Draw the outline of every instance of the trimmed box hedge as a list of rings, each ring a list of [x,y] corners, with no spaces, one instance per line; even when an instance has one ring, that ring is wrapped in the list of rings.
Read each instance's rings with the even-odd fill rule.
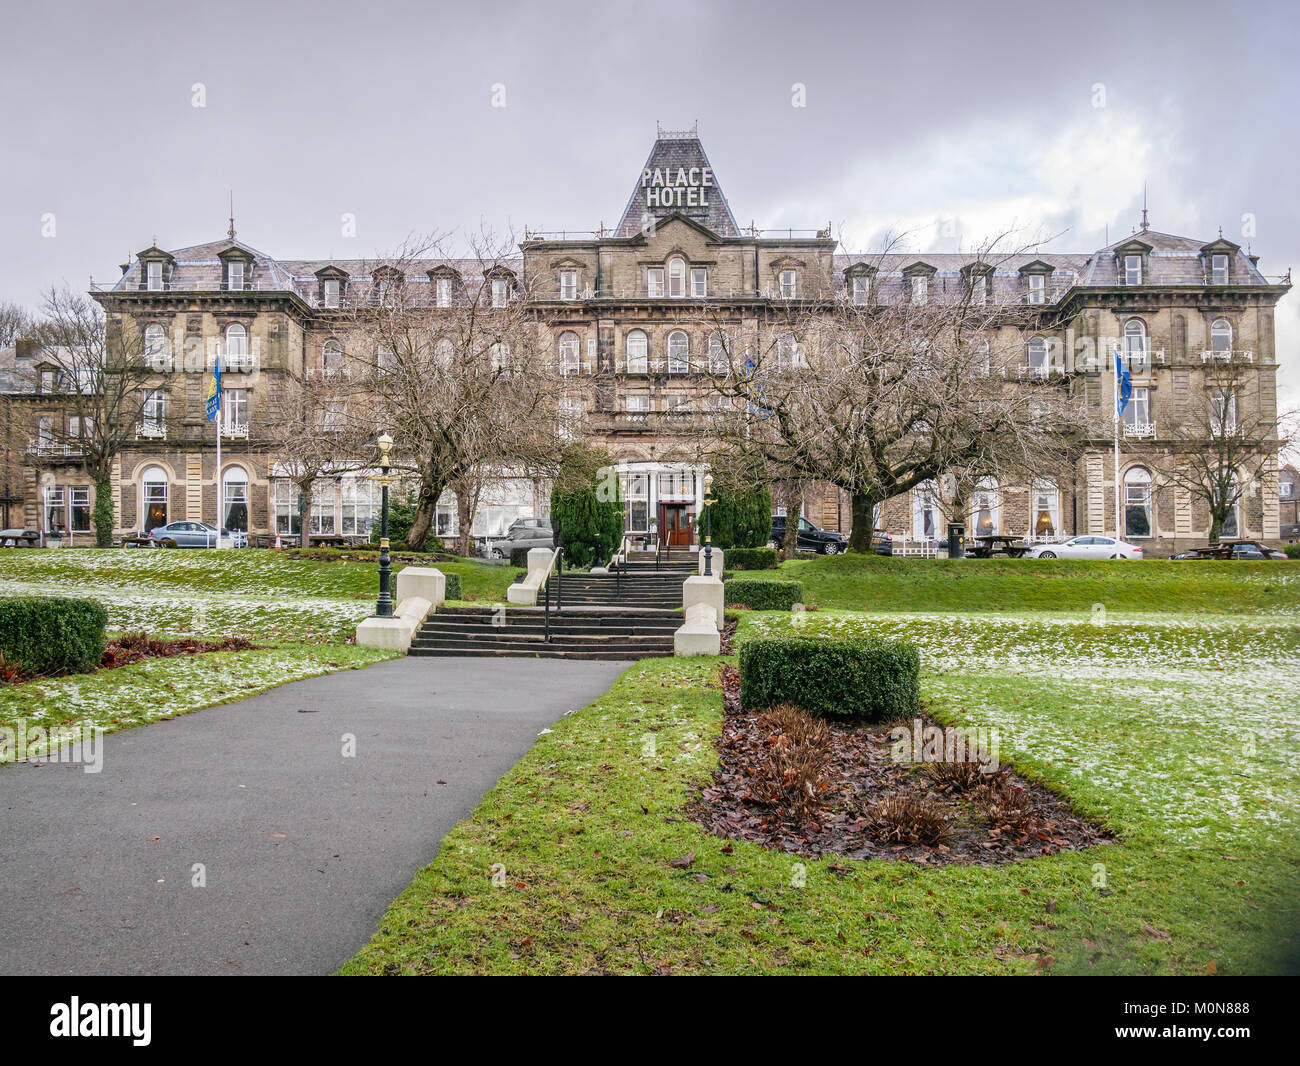
[[[445,583],[445,589],[444,594],[446,600],[460,600],[462,597],[462,588],[461,575],[456,573],[444,573]]]
[[[93,600],[53,597],[23,597],[0,600],[0,654],[7,663],[20,663],[27,672],[37,676],[91,671],[99,666],[105,652],[107,612],[101,604]]]
[[[734,578],[724,582],[724,603],[729,606],[742,606],[752,610],[792,610],[795,604],[803,603],[803,587],[801,582],[754,578]],[[727,563],[732,561],[728,556]]]
[[[725,564],[730,568],[747,571],[775,569],[778,562],[777,551],[769,548],[733,548],[725,551]]]
[[[741,706],[758,709],[789,702],[812,713],[831,716],[860,716],[877,722],[915,714],[919,704],[919,653],[913,644],[877,638],[829,639],[796,637],[757,639],[745,642],[740,649]]]

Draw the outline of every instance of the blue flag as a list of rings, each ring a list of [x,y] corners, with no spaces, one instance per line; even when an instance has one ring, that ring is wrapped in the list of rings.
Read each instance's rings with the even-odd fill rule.
[[[206,401],[206,416],[208,421],[215,421],[219,418],[221,403],[221,378],[220,357],[219,352],[216,357],[213,380]]]
[[[1115,349],[1115,362],[1117,379],[1116,402],[1116,419],[1121,418],[1130,400],[1133,389],[1131,374],[1124,365],[1119,350]]]

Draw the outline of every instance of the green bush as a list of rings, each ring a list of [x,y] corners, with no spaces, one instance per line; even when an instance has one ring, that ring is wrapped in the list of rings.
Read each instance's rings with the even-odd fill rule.
[[[747,708],[764,708],[790,702],[814,714],[861,716],[877,722],[915,714],[919,703],[919,654],[912,644],[878,638],[828,639],[794,637],[751,640],[740,646],[741,705]]]
[[[770,490],[765,484],[737,487],[732,484],[733,479],[724,473],[718,475],[713,488],[715,502],[710,509],[712,544],[725,550],[758,548],[766,545],[770,536],[772,511]],[[702,511],[696,520],[699,543],[704,543],[706,526],[705,516]]]
[[[551,519],[553,527],[559,530],[564,548],[565,565],[575,569],[584,569],[594,565],[603,565],[620,543],[624,528],[624,513],[622,500],[618,496],[618,481],[614,478],[612,499],[601,499],[602,492],[593,486],[567,492],[553,491],[551,499]]]
[[[461,575],[456,573],[445,573],[445,598],[448,600],[458,600],[462,599],[462,588]]]
[[[403,549],[415,515],[415,504],[408,498],[400,498],[390,497],[388,528],[391,551],[400,543]],[[378,546],[380,539],[380,521],[377,515],[370,530],[370,543]],[[428,550],[441,551],[443,546],[438,542],[436,547],[429,547]],[[436,538],[429,536],[429,542],[436,542]]]
[[[520,567],[527,567],[527,559],[530,549],[526,547],[515,547],[510,550],[509,561],[511,566]]]
[[[103,606],[92,600],[50,597],[26,597],[0,600],[0,654],[7,664],[21,663],[25,670],[35,676],[89,671],[98,666],[103,657],[106,644],[105,631],[107,613]]]
[[[777,551],[764,547],[762,548],[730,548],[725,553],[725,564],[730,568],[747,571],[773,569],[777,567]]]
[[[724,600],[726,605],[747,607],[752,610],[791,610],[795,604],[803,602],[803,587],[801,582],[753,578],[734,578],[724,582]]]
[[[1289,559],[1300,559],[1300,543],[1290,543],[1284,545],[1282,549]]]

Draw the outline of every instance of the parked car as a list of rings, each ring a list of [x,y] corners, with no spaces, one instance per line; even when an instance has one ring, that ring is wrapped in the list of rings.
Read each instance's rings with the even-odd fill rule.
[[[1141,560],[1144,556],[1140,546],[1105,536],[1078,536],[1059,543],[1037,545],[1026,553],[1026,557],[1046,559],[1061,558],[1084,559],[1134,559]]]
[[[523,517],[515,520],[506,532],[509,533],[520,528],[543,530],[550,532],[553,527],[549,517]]]
[[[1193,549],[1175,554],[1172,559],[1215,559],[1288,561],[1288,556],[1283,552],[1257,541],[1242,540],[1244,541],[1223,541],[1216,545]]]
[[[548,521],[544,526],[536,525],[513,525],[505,537],[493,541],[488,545],[487,553],[490,558],[509,560],[512,551],[521,548],[531,549],[542,547],[549,548],[553,547],[553,531]]]
[[[845,550],[848,538],[845,534],[820,529],[804,518],[800,518],[797,534],[797,544],[798,550],[830,555],[841,553]],[[777,515],[773,517],[769,543],[770,547],[779,548],[786,534],[786,517]]]
[[[1289,543],[1295,543],[1300,541],[1300,524],[1292,523],[1290,524],[1285,524],[1280,527],[1280,535],[1283,540]]]
[[[219,531],[215,526],[204,522],[183,521],[155,527],[148,531],[147,538],[152,547],[200,548],[217,546],[219,537],[229,538],[234,547],[247,547],[247,537],[245,533],[223,529]]]

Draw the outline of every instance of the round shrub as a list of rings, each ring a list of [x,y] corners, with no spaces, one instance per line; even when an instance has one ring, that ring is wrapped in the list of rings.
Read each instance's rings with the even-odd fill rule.
[[[724,603],[729,606],[740,606],[753,610],[792,610],[795,604],[803,602],[803,587],[801,582],[754,578],[738,578],[724,581]],[[728,555],[726,561],[729,565],[732,559]]]
[[[740,701],[745,708],[761,709],[789,703],[821,715],[860,716],[877,722],[911,715],[918,709],[920,660],[916,647],[908,643],[877,638],[828,639],[794,637],[750,640],[740,648]]]
[[[28,673],[39,676],[90,671],[100,665],[106,646],[105,628],[108,614],[103,606],[92,600],[52,597],[25,597],[0,600],[0,654],[8,664],[20,663]]]

